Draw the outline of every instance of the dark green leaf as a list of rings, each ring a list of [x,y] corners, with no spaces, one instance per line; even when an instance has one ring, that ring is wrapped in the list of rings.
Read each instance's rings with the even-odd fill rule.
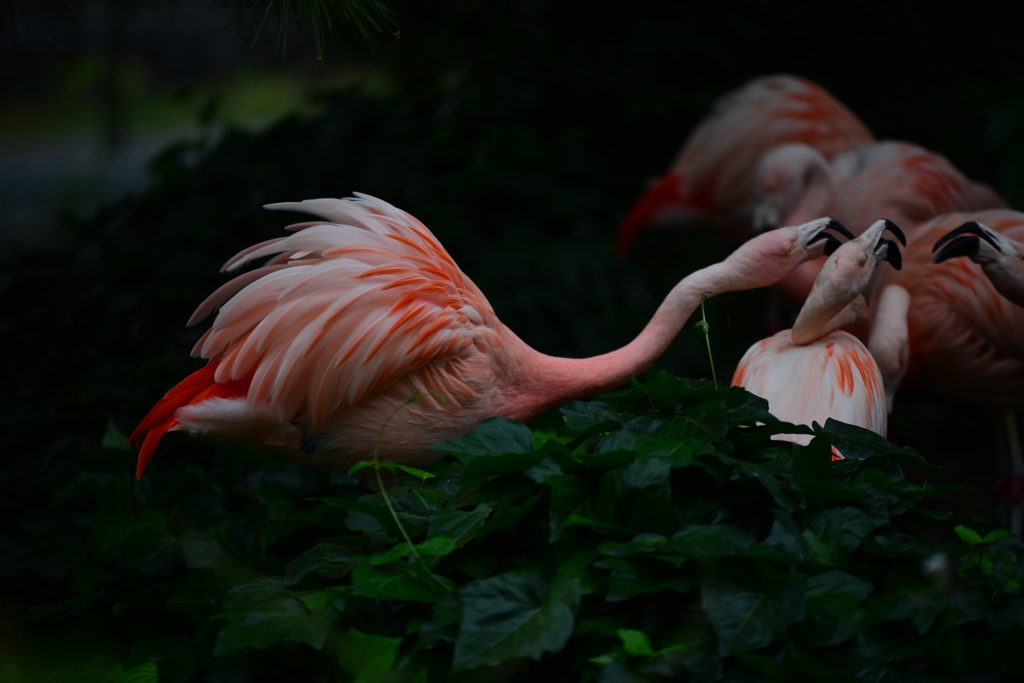
[[[327,632],[333,620],[329,615],[310,613],[300,600],[282,596],[257,605],[246,606],[238,605],[231,606],[228,611],[216,616],[228,622],[220,631],[214,652],[219,656],[226,656],[247,647],[263,649],[281,641],[300,641],[319,649],[323,646]]]
[[[358,683],[379,683],[383,681],[395,662],[402,639],[364,633],[356,628],[350,628],[339,638],[337,648],[338,664]]]
[[[805,595],[803,586],[794,578],[784,578],[770,590],[759,590],[740,587],[729,580],[717,578],[706,578],[701,585],[701,604],[711,623],[719,642],[718,649],[723,654],[759,649],[771,643],[785,627],[803,618],[805,607]]]
[[[366,597],[425,602],[436,602],[454,589],[449,579],[430,574],[415,564],[392,563],[380,566],[374,566],[367,562],[360,561],[355,564],[352,571],[352,583],[354,591],[359,595]],[[396,547],[400,553],[403,549],[402,545]],[[407,546],[403,551],[408,552]]]
[[[543,653],[561,651],[572,632],[574,621],[573,611],[565,601],[558,601],[549,594],[549,584],[535,573],[506,574],[469,583],[458,591],[462,612],[462,619],[455,645],[454,666],[461,669],[483,666],[494,666],[512,657],[528,657],[539,659]]]
[[[352,567],[352,556],[345,548],[327,543],[320,543],[313,548],[298,556],[287,565],[284,572],[292,582],[299,582],[309,574],[314,572],[333,578],[339,578],[345,575]]]
[[[872,531],[885,523],[885,519],[872,517],[856,508],[849,507],[825,508],[808,516],[807,528],[825,543],[837,545],[847,551],[851,551],[858,547],[866,536]]]
[[[731,557],[755,544],[757,539],[733,525],[719,524],[721,525],[710,525],[692,526],[679,531],[664,545],[663,552],[709,563],[727,557]]]
[[[565,426],[572,434],[586,435],[598,433],[604,431],[615,431],[622,427],[623,421],[615,409],[606,403],[599,401],[572,401],[559,409],[565,419]]]

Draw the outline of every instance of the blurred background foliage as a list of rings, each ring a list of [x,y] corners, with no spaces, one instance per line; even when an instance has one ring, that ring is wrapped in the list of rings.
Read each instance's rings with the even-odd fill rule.
[[[931,3],[907,0],[839,6],[750,0],[737,4],[644,0],[633,3],[560,3],[543,0],[430,3],[399,0],[389,3],[397,29],[379,34],[373,48],[346,29],[319,51],[309,29],[290,32],[285,55],[274,54],[277,26],[266,26],[248,58],[223,61],[210,45],[247,43],[252,36],[222,29],[231,12],[196,13],[198,36],[155,53],[130,20],[132,3],[82,3],[107,17],[104,49],[36,54],[22,37],[40,31],[61,38],[68,4],[4,2],[6,52],[20,72],[7,75],[1,150],[13,150],[22,135],[57,141],[49,172],[57,174],[65,162],[60,132],[86,126],[104,149],[118,147],[118,136],[162,127],[182,133],[169,143],[164,135],[126,194],[108,199],[97,185],[84,184],[85,200],[46,200],[47,218],[28,227],[9,220],[0,285],[5,388],[0,416],[8,444],[0,497],[0,609],[9,615],[0,639],[0,681],[17,661],[24,680],[77,670],[99,656],[141,659],[213,627],[188,621],[188,607],[169,605],[165,586],[190,577],[189,569],[221,565],[203,554],[202,529],[228,529],[247,571],[292,557],[337,519],[304,519],[303,499],[345,483],[343,478],[175,435],[165,440],[146,479],[132,488],[133,455],[102,441],[109,422],[127,433],[169,386],[199,366],[187,353],[204,328],[183,327],[194,307],[224,280],[218,267],[242,247],[279,234],[289,217],[262,211],[263,203],[365,192],[384,199],[422,219],[487,295],[500,317],[528,343],[549,354],[580,356],[604,352],[631,339],[674,283],[690,271],[725,256],[730,247],[713,234],[651,229],[624,259],[611,249],[613,230],[650,178],[663,172],[714,98],[759,74],[790,71],[820,83],[852,108],[881,137],[906,138],[943,153],[969,175],[992,184],[1016,206],[1024,206],[1024,49],[1013,17],[988,11],[985,2],[942,13]],[[898,399],[890,440],[917,448],[928,459],[962,466],[958,478],[980,488],[950,503],[989,516],[994,434],[986,409],[913,390]],[[746,346],[765,334],[760,316],[769,296],[756,292],[716,298],[707,309],[719,377],[727,377]],[[702,341],[685,331],[659,364],[677,376],[710,376]],[[22,170],[6,163],[1,184],[13,206]]]

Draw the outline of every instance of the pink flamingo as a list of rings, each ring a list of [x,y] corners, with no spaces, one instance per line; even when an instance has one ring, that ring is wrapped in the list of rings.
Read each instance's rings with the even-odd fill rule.
[[[767,233],[746,243],[723,261],[692,273],[674,287],[639,336],[621,349],[588,359],[555,358],[534,351],[499,321],[484,296],[422,223],[383,201],[364,195],[348,200],[321,199],[267,206],[317,215],[327,220],[289,226],[295,234],[254,245],[232,258],[224,268],[231,272],[255,259],[271,257],[263,266],[234,278],[211,295],[192,316],[191,325],[220,308],[212,326],[192,351],[210,362],[175,386],[151,409],[128,440],[141,448],[136,475],[140,477],[163,433],[177,430],[274,451],[316,467],[343,470],[378,451],[380,457],[404,464],[421,464],[440,457],[430,446],[468,432],[494,415],[526,422],[556,404],[613,389],[644,370],[664,351],[701,300],[702,295],[768,286],[805,261],[839,244],[826,228],[847,232],[828,218]]]
[[[1011,528],[1019,534],[1024,526],[1024,466],[1014,411],[1024,410],[1024,308],[998,292],[993,282],[1004,282],[999,268],[985,268],[969,258],[952,258],[959,249],[970,250],[972,239],[991,245],[986,237],[972,238],[973,224],[1007,252],[1006,262],[1019,258],[1011,245],[1024,242],[1024,212],[997,209],[968,213],[956,213],[934,217],[909,232],[910,247],[905,251],[903,271],[882,273],[878,286],[899,285],[908,291],[912,303],[908,317],[909,339],[909,362],[905,381],[994,407],[1005,424],[1010,476],[1002,478],[1002,494],[1012,499]],[[948,246],[936,256],[933,251],[944,244]],[[972,255],[984,261],[986,256]]]
[[[643,227],[650,222],[706,223],[720,227],[738,244],[753,235],[752,222],[753,200],[751,189],[757,164],[764,153],[774,147],[788,143],[802,143],[816,149],[827,159],[874,140],[872,133],[852,112],[823,89],[808,80],[790,75],[780,74],[757,78],[718,99],[709,114],[692,133],[667,173],[654,183],[633,206],[618,231],[616,242],[619,252],[624,253]]]
[[[937,264],[956,256],[966,256],[979,265],[997,291],[1018,306],[1024,306],[1024,244],[999,233],[975,221],[971,221],[952,231],[936,242],[933,252],[945,245],[932,261]]]
[[[879,286],[900,285],[909,292],[912,304],[908,320],[910,355],[906,381],[971,400],[989,404],[1003,410],[1021,410],[1024,405],[1024,309],[999,294],[981,266],[966,258],[948,258],[934,264],[933,246],[954,229],[972,221],[987,226],[1008,239],[1024,242],[1024,213],[1008,210],[988,210],[970,213],[955,213],[934,217],[908,232],[910,247],[903,252],[904,267],[900,272],[886,271],[879,277]]]
[[[886,220],[878,220],[859,237],[839,247],[826,261],[792,329],[782,331],[753,345],[742,358],[731,382],[767,399],[771,413],[784,421],[808,426],[813,422],[824,423],[828,417],[870,429],[885,437],[888,421],[886,378],[867,347],[858,337],[842,328],[853,327],[859,331],[866,324],[867,309],[862,292],[866,291],[877,264],[888,260],[896,269],[900,269],[900,252],[895,243],[881,236],[887,228],[905,245],[905,239],[898,227]],[[905,309],[898,305],[898,292],[894,289],[895,298],[887,300],[886,305],[898,309],[878,312],[893,321],[886,334],[876,334],[875,345],[891,339],[899,346],[901,313],[902,329],[906,328]],[[783,435],[773,437],[806,445],[812,437],[808,435]],[[890,366],[887,372],[898,374],[900,369]]]
[[[1006,206],[1001,197],[986,185],[970,180],[943,156],[910,143],[889,140],[870,143],[842,153],[829,160],[815,148],[804,144],[789,144],[774,148],[763,156],[756,172],[753,192],[756,198],[755,220],[763,230],[780,224],[798,224],[815,217],[829,215],[845,225],[867,225],[878,216],[884,216],[898,224],[917,225],[935,216],[956,211],[970,211]],[[805,299],[823,263],[819,260],[804,264],[779,284],[780,288],[798,302]]]

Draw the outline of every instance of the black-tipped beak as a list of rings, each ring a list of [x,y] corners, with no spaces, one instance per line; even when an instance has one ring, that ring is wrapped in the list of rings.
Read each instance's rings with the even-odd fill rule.
[[[825,256],[831,256],[842,244],[839,239],[832,235],[827,233],[823,233],[819,235],[819,239],[824,239],[825,242],[824,251]]]
[[[1002,250],[981,224],[972,221],[964,224],[948,233],[937,241],[933,247],[933,253],[937,250],[945,243],[958,237],[970,234],[984,239],[990,243],[996,250],[1001,252]],[[943,260],[956,256],[969,255],[977,252],[977,247],[980,246],[975,240],[970,240],[975,243],[975,251],[953,254],[942,259]],[[937,259],[935,263],[941,262]]]
[[[905,248],[907,244],[906,238],[902,230],[892,221],[883,218],[885,226],[885,230],[887,230],[895,236]]]
[[[980,237],[973,235],[962,234],[944,247],[933,259],[933,263],[937,264],[952,258],[963,256],[970,256],[978,253],[980,246]],[[936,244],[936,247],[952,235],[952,232]]]
[[[881,239],[875,249],[876,253],[884,247],[886,250],[885,260],[889,262],[895,270],[901,270],[902,266],[902,257],[898,246],[894,241],[887,239]]]
[[[846,237],[851,240],[856,237],[838,221],[834,219],[830,219],[828,224],[826,225],[826,229],[832,229],[838,232]]]

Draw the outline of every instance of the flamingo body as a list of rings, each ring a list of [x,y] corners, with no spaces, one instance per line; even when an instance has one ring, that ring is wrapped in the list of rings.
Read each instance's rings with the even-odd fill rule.
[[[823,424],[828,417],[869,429],[884,436],[888,426],[886,389],[881,370],[866,346],[859,338],[841,328],[863,323],[867,313],[862,293],[869,286],[876,264],[887,259],[899,268],[900,261],[896,244],[880,237],[887,228],[903,241],[902,233],[890,221],[878,220],[861,236],[840,247],[828,258],[792,330],[784,330],[753,345],[741,358],[731,382],[768,400],[771,413],[784,421],[810,426],[814,421]],[[811,435],[784,434],[772,437],[807,444]]]
[[[823,89],[808,80],[787,74],[780,74],[756,78],[718,99],[709,114],[692,133],[668,171],[637,200],[619,229],[616,248],[624,253],[645,224],[654,221],[674,221],[712,224],[722,228],[738,243],[752,235],[751,217],[753,208],[751,188],[758,162],[763,154],[771,148],[788,143],[801,143],[816,149],[827,159],[874,140],[871,132],[852,112]]]
[[[1006,410],[1024,410],[1024,309],[998,293],[980,265],[966,258],[953,258],[934,264],[932,246],[951,231],[967,222],[979,222],[1015,241],[1024,242],[1024,213],[1007,210],[989,210],[970,213],[956,213],[935,217],[909,232],[910,247],[904,252],[904,269],[899,272],[886,271],[878,285],[898,284],[909,292],[911,300],[908,322],[910,355],[907,381]]]
[[[218,310],[212,326],[192,351],[210,363],[175,386],[145,417],[128,441],[141,447],[137,473],[140,477],[163,433],[178,430],[273,451],[314,466],[342,470],[374,454],[404,464],[422,464],[440,456],[429,447],[468,432],[491,416],[527,421],[558,403],[610,390],[646,369],[667,347],[706,293],[713,294],[770,285],[807,259],[817,257],[834,238],[821,233],[832,222],[825,218],[748,241],[723,262],[697,271],[676,285],[640,335],[622,349],[588,359],[554,358],[533,350],[501,323],[476,285],[460,270],[430,231],[414,217],[380,200],[362,194],[349,200],[323,199],[268,206],[320,215],[325,221],[290,225],[293,234],[249,247],[224,266],[230,272],[254,260],[270,257],[262,266],[238,276],[217,290],[196,310],[191,324]]]
[[[757,395],[767,398],[770,412],[779,419],[796,424],[824,423],[830,417],[840,421],[864,427],[882,435],[886,434],[888,423],[884,385],[878,366],[864,344],[856,336],[841,330],[835,330],[805,345],[796,345],[791,338],[792,330],[784,330],[754,344],[743,356],[732,379],[732,386],[740,386]],[[812,437],[808,435],[784,435],[785,439],[806,445]]]
[[[754,193],[757,197],[756,220],[765,226],[797,224],[818,216],[830,215],[847,226],[865,226],[882,216],[900,225],[917,225],[937,215],[960,211],[972,211],[1006,206],[1001,197],[985,185],[970,180],[943,156],[911,143],[888,140],[871,143],[840,154],[830,161],[818,151],[806,145],[788,145],[774,149],[764,156],[758,170]],[[813,286],[823,260],[806,263],[780,283],[780,288],[795,301],[802,301]]]

